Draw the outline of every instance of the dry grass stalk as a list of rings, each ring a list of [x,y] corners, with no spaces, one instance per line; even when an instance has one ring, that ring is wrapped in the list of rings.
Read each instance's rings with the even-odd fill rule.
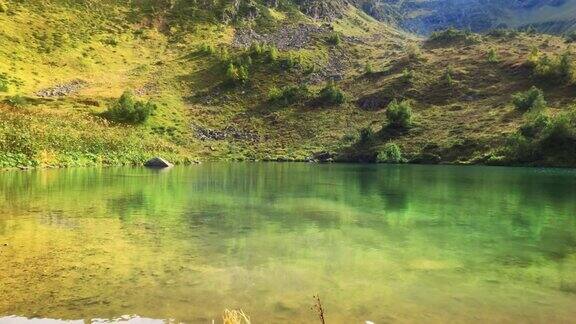
[[[230,310],[226,309],[224,312],[223,319],[223,324],[251,324],[250,318],[241,310],[237,311],[238,310]]]

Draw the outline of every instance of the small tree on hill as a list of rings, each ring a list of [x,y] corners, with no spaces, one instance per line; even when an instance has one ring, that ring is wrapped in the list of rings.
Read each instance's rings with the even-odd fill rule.
[[[412,111],[411,107],[410,102],[406,100],[399,102],[397,100],[393,100],[388,106],[386,111],[386,115],[388,122],[388,127],[399,129],[405,129],[411,127],[412,115]]]
[[[538,109],[543,109],[546,107],[546,103],[543,91],[538,88],[534,86],[529,90],[525,92],[518,93],[513,96],[513,103],[516,108],[521,111],[528,111]]]
[[[105,112],[105,117],[115,122],[133,124],[140,124],[146,122],[147,120],[157,107],[150,101],[146,102],[138,100],[131,91],[125,91],[116,103]]]

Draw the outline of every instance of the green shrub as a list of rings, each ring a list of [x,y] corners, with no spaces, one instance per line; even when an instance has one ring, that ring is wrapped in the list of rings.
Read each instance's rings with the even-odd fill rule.
[[[281,68],[284,70],[289,70],[297,67],[302,66],[302,57],[291,52],[288,53],[288,54],[281,59],[279,63]]]
[[[448,67],[445,71],[443,77],[445,84],[449,87],[453,87],[455,82],[452,76],[453,72],[451,67]]]
[[[226,72],[227,81],[232,84],[245,84],[249,79],[249,75],[248,68],[244,65],[237,66],[232,63],[229,63]]]
[[[9,9],[7,5],[4,1],[0,0],[0,13],[4,13],[8,12],[8,8]]]
[[[267,58],[269,62],[275,62],[278,60],[279,54],[278,49],[273,45],[269,45],[266,50],[267,54]]]
[[[411,107],[410,102],[406,100],[401,102],[396,101],[398,100],[393,100],[388,106],[386,111],[386,115],[388,122],[388,127],[395,128],[409,128],[411,125],[412,115],[412,111]]]
[[[550,117],[540,112],[530,117],[528,121],[520,127],[520,134],[526,138],[534,139],[540,136],[546,128],[547,129],[550,125],[551,121]]]
[[[370,74],[374,73],[374,70],[372,64],[368,62],[368,63],[365,64],[364,69],[364,73],[366,74]]]
[[[346,99],[345,93],[339,88],[338,88],[334,82],[329,82],[319,93],[318,99],[320,103],[330,105],[340,105],[344,103]]]
[[[8,76],[5,74],[4,73],[0,73],[0,92],[7,92],[9,89],[9,83]]]
[[[146,122],[152,113],[155,111],[156,107],[153,103],[141,101],[137,100],[133,93],[130,91],[125,91],[116,103],[107,110],[104,115],[109,120],[120,123],[135,124],[140,124]]]
[[[249,49],[249,53],[255,58],[261,57],[261,56],[265,54],[265,52],[266,48],[259,43],[257,42],[253,42],[255,43],[252,43]]]
[[[487,59],[489,63],[498,63],[500,60],[499,56],[496,51],[496,50],[492,48],[492,49],[489,50],[487,55]]]
[[[381,163],[399,163],[403,162],[403,159],[401,151],[398,145],[394,143],[388,143],[384,146],[383,150],[378,153],[377,157],[377,161]]]
[[[539,55],[539,53],[535,54],[531,53],[529,60],[530,63],[533,67],[535,75],[540,78],[553,82],[560,83],[572,83],[575,79],[575,71],[573,59],[571,53],[566,52],[556,57],[550,57],[547,55]]]
[[[487,35],[494,37],[502,38],[503,37],[514,37],[518,35],[519,33],[517,30],[504,28],[495,28],[497,29],[493,29],[488,32]]]
[[[431,34],[428,41],[444,43],[465,42],[476,42],[478,37],[469,31],[460,30],[453,28],[449,28],[441,31],[436,31]]]
[[[407,83],[411,83],[414,79],[414,74],[413,70],[406,68],[405,68],[402,73],[402,79]]]
[[[326,41],[329,45],[336,46],[340,44],[341,42],[341,38],[339,34],[335,32],[334,32],[327,37]]]
[[[305,85],[296,86],[292,85],[293,86],[288,86],[281,89],[275,87],[270,90],[268,96],[269,100],[273,102],[281,102],[285,104],[290,104],[303,101],[309,99],[311,93],[308,87]]]
[[[216,53],[216,49],[212,44],[204,43],[200,45],[199,52],[205,54],[212,55]]]
[[[518,93],[513,96],[513,103],[516,108],[521,111],[540,110],[545,108],[547,104],[545,100],[543,91],[538,88],[534,86],[530,90],[523,92]]]
[[[5,103],[13,107],[17,108],[21,108],[27,105],[28,104],[28,100],[24,97],[18,94],[16,95],[7,97],[5,100]]]
[[[364,147],[373,145],[375,141],[375,134],[372,128],[370,127],[364,127],[366,128],[362,128],[359,132],[358,143],[359,146],[363,146]]]
[[[522,163],[531,163],[561,165],[572,166],[576,165],[576,110],[573,108],[565,112],[554,117],[549,117],[543,114],[534,115],[520,128],[519,132],[510,137],[507,142],[507,155],[510,160]]]

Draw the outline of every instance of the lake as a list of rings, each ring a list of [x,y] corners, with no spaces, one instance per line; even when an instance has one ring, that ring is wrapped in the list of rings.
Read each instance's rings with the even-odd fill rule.
[[[484,167],[356,165],[350,164],[210,163],[161,171],[131,168],[49,170],[0,173],[0,322],[24,322],[28,319],[95,320],[131,319],[137,323],[158,320],[192,323],[219,323],[224,309],[243,309],[255,323],[320,323],[313,309],[315,294],[320,296],[328,323],[472,323],[563,323],[576,322],[576,172],[570,170]]]

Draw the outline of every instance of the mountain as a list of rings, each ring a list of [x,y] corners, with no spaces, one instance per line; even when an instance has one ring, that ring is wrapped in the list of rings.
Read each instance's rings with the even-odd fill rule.
[[[483,35],[449,29],[426,40],[405,31],[417,8],[437,2],[381,2],[338,0],[137,0],[129,2],[118,0],[25,0],[0,2],[0,168],[141,164],[156,155],[177,163],[211,160],[337,161],[386,161],[392,159],[420,163],[515,164],[576,166],[576,119],[571,115],[574,98],[574,64],[568,39],[557,36],[502,30]],[[536,5],[513,10],[532,10]]]
[[[380,20],[388,21],[391,13],[398,25],[411,31],[423,34],[428,34],[433,31],[452,27],[480,32],[496,28],[522,28],[533,27],[540,31],[552,33],[562,33],[576,29],[576,0],[440,0],[375,0],[362,2],[362,7],[369,13]]]

